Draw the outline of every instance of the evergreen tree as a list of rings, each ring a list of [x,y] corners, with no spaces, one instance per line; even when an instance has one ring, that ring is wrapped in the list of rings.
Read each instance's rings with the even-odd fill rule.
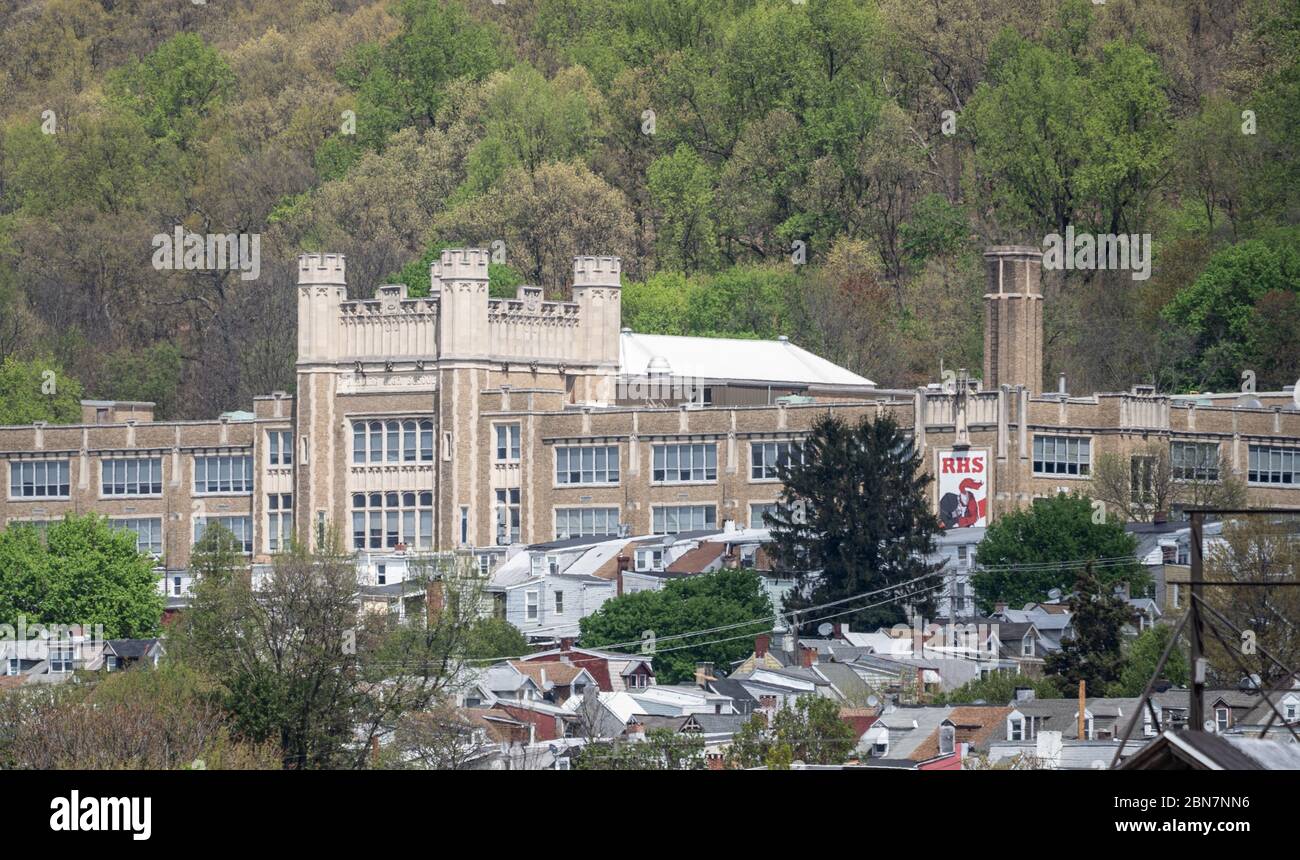
[[[1121,648],[1122,642],[1121,630],[1128,616],[1128,606],[1114,595],[1112,589],[1097,578],[1089,567],[1078,575],[1071,604],[1073,636],[1063,640],[1061,650],[1047,656],[1045,671],[1061,680],[1058,685],[1070,690],[1076,688],[1080,680],[1085,681],[1088,691],[1103,696],[1113,682],[1120,680],[1124,664]]]
[[[777,469],[784,486],[776,510],[765,519],[771,527],[773,556],[782,569],[795,572],[796,588],[784,601],[787,611],[884,589],[879,593],[830,611],[862,607],[843,618],[868,629],[904,620],[903,606],[909,603],[924,615],[933,607],[928,591],[942,581],[936,577],[917,582],[912,581],[937,571],[942,565],[925,560],[933,553],[938,523],[927,496],[931,477],[921,470],[921,458],[895,420],[887,415],[876,420],[865,417],[855,424],[829,414],[816,421],[800,452]]]

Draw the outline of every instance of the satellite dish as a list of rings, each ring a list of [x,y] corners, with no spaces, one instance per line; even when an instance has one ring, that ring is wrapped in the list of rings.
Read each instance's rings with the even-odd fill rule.
[[[1216,731],[1216,723],[1212,720],[1205,720],[1203,725],[1206,732],[1212,733]]]
[[[874,695],[870,695],[867,700],[868,706],[874,707],[878,705],[879,701],[878,697]]]
[[[834,630],[834,626],[828,622],[824,622],[818,626],[817,630],[820,636],[826,637],[832,634]]]

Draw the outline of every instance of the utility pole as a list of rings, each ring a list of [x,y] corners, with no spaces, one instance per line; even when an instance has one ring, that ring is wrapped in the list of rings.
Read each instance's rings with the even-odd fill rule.
[[[1188,731],[1203,731],[1204,712],[1205,661],[1202,653],[1203,621],[1200,610],[1203,576],[1203,534],[1204,512],[1194,510],[1191,514],[1190,557],[1190,622],[1189,626],[1190,646],[1190,656],[1191,696],[1189,704]]]
[[[1080,741],[1086,740],[1086,680],[1080,679],[1078,686],[1078,702],[1077,729],[1078,737]]]

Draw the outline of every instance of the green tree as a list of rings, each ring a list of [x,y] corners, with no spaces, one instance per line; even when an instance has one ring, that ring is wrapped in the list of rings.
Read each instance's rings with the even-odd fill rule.
[[[1005,672],[992,672],[980,678],[972,680],[950,691],[936,695],[933,704],[946,705],[984,703],[994,705],[1004,705],[1014,701],[1017,688],[1029,687],[1037,698],[1056,698],[1062,694],[1051,678],[1037,678]]]
[[[83,393],[78,379],[65,373],[60,365],[54,361],[37,359],[22,362],[11,355],[0,362],[0,424],[30,424],[40,420],[55,423],[77,423],[81,416],[80,400]]]
[[[1144,631],[1136,637],[1126,642],[1123,647],[1124,662],[1117,681],[1111,684],[1107,695],[1115,697],[1140,697],[1156,669],[1157,664],[1173,634],[1173,626],[1158,624]],[[1188,661],[1185,647],[1174,647],[1159,676],[1177,686],[1185,686],[1188,682]]]
[[[852,727],[839,717],[839,704],[828,698],[812,695],[802,695],[792,705],[777,710],[769,727],[763,714],[756,714],[736,733],[728,753],[728,762],[731,767],[746,768],[765,766],[775,769],[787,769],[792,761],[800,761],[806,764],[841,764],[848,758],[857,741]]]
[[[938,522],[931,509],[928,490],[931,479],[921,467],[920,456],[893,417],[863,418],[853,425],[830,413],[816,420],[798,455],[777,469],[784,486],[775,512],[766,518],[772,532],[772,554],[782,569],[793,572],[797,586],[785,602],[787,610],[850,598],[868,592],[877,592],[860,602],[847,603],[841,610],[857,609],[849,616],[855,624],[871,628],[903,621],[905,602],[924,614],[932,604],[930,594],[940,582],[931,577],[941,566],[924,560],[933,553]]]
[[[1085,496],[1060,494],[1053,498],[1037,499],[1027,508],[1004,512],[990,525],[977,549],[976,561],[978,568],[972,579],[980,612],[988,613],[998,601],[1014,606],[1048,599],[1048,592],[1053,589],[1068,591],[1074,580],[1074,572],[1082,562],[1105,560],[1097,569],[1099,578],[1108,585],[1123,581],[1129,582],[1133,593],[1142,593],[1149,583],[1149,577],[1142,572],[1135,558],[1136,540],[1121,524],[1110,520],[1095,522],[1091,500]]]
[[[1096,694],[1106,691],[1119,679],[1124,665],[1122,650],[1122,629],[1129,616],[1129,606],[1114,595],[1110,587],[1086,569],[1079,573],[1074,585],[1074,593],[1070,602],[1072,635],[1063,641],[1061,649],[1048,655],[1045,662],[1045,671],[1058,679],[1058,685],[1067,690],[1075,690],[1080,681],[1086,682],[1086,689]]]
[[[615,643],[644,642],[652,648],[662,639],[662,652],[649,651],[654,657],[656,674],[661,683],[680,683],[693,679],[696,662],[710,662],[723,668],[751,653],[754,635],[772,628],[772,607],[758,575],[749,569],[724,569],[712,573],[668,581],[664,589],[641,591],[607,600],[596,612],[580,620],[581,645],[600,649]],[[722,637],[679,636],[693,631],[727,626],[740,624]],[[648,631],[653,635],[653,642],[643,636]],[[731,641],[709,642],[719,638]]]
[[[712,214],[713,200],[713,177],[711,169],[688,144],[680,144],[672,154],[663,156],[651,165],[648,174],[648,186],[657,214],[657,252],[660,265],[688,273],[710,266],[716,249],[716,231]]]
[[[504,619],[492,617],[481,619],[469,628],[465,650],[465,658],[473,660],[501,659],[528,654],[531,650],[525,636],[515,626]]]
[[[91,628],[101,624],[106,638],[142,638],[158,634],[164,602],[158,590],[153,558],[137,551],[135,535],[127,530],[113,529],[104,518],[91,514],[83,516],[71,515],[48,526],[43,542],[37,529],[29,526],[10,527],[0,534],[0,622],[15,624],[19,615],[48,624],[76,625]]]
[[[109,94],[117,103],[128,108],[142,118],[149,133],[155,139],[168,141],[185,150],[197,132],[199,123],[235,90],[236,77],[216,49],[208,45],[197,34],[181,33],[164,42],[152,53],[110,75]]]
[[[581,748],[574,765],[577,770],[701,770],[706,768],[703,736],[679,733],[666,728],[655,728],[646,732],[643,740],[634,742],[621,740],[588,743]]]

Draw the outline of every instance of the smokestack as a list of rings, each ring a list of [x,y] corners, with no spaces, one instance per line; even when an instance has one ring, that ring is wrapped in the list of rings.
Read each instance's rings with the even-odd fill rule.
[[[770,644],[770,635],[765,633],[763,634],[758,634],[755,639],[755,657],[761,659],[767,655]]]
[[[984,362],[984,385],[986,390],[996,390],[1002,385],[1023,385],[1032,396],[1042,393],[1042,353],[1043,349],[1041,275],[1042,253],[1040,249],[1024,246],[994,246],[984,252],[986,270]]]

